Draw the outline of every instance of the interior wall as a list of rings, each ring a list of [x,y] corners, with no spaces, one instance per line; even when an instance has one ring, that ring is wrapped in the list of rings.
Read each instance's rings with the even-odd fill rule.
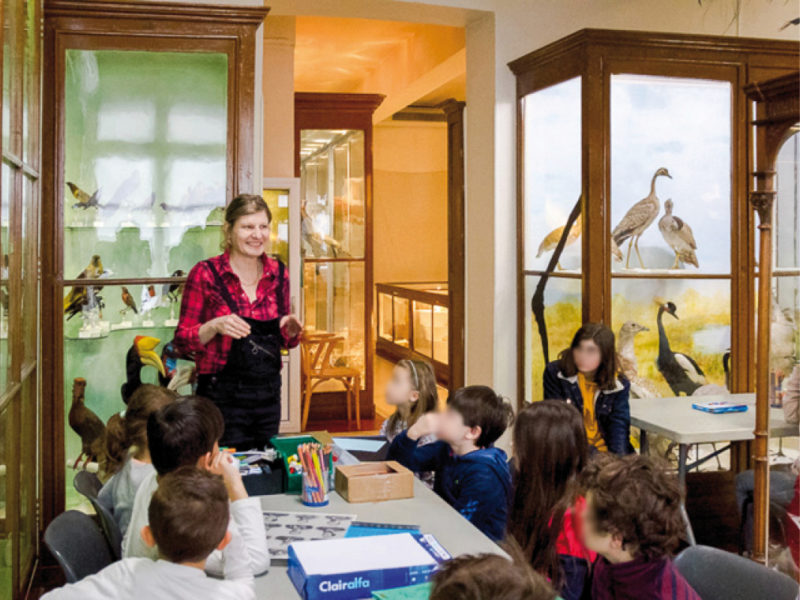
[[[445,123],[429,123],[388,121],[373,127],[373,178],[374,282],[447,281],[447,131]]]
[[[295,17],[275,16],[269,14],[264,22],[263,49],[262,96],[263,108],[263,177],[294,177],[294,60],[295,38]]]

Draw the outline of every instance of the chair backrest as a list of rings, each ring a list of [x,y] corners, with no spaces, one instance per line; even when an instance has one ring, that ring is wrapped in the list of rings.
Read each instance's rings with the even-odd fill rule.
[[[313,373],[318,373],[325,370],[326,367],[331,366],[330,360],[332,352],[337,344],[345,339],[332,333],[316,333],[304,336],[301,345],[301,365],[303,374],[307,376]]]
[[[79,471],[75,476],[73,482],[75,489],[89,500],[93,507],[100,521],[101,528],[105,536],[113,558],[118,561],[121,557],[122,533],[117,522],[110,511],[98,499],[98,494],[99,490],[102,485],[99,479],[93,474],[86,471]]]
[[[74,489],[89,499],[98,497],[99,492],[102,487],[102,483],[96,474],[90,472],[85,470],[80,470],[75,475],[73,479]]]
[[[114,561],[104,534],[90,516],[79,511],[69,510],[57,516],[48,526],[44,534],[44,543],[59,563],[68,583],[73,583],[100,571]]]
[[[687,548],[679,554],[675,561],[676,568],[703,600],[750,600],[754,598],[761,598],[773,600],[795,600],[798,596],[798,584],[787,576],[741,556],[708,546],[696,545]]]

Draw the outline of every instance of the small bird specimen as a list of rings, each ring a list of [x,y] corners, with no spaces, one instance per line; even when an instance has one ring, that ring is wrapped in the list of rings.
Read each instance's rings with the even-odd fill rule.
[[[675,261],[671,269],[676,269],[680,267],[680,263],[690,264],[696,267],[700,267],[695,252],[697,245],[690,226],[680,218],[672,214],[674,204],[670,198],[664,202],[665,214],[659,221],[658,226],[665,241],[672,249],[675,253]]]
[[[686,354],[672,351],[663,324],[663,314],[666,313],[677,319],[676,306],[673,302],[657,300],[658,308],[657,320],[659,336],[659,346],[656,364],[659,371],[665,379],[673,392],[677,397],[682,392],[686,395],[692,395],[699,388],[707,384],[705,374],[696,362]]]
[[[67,185],[76,201],[72,208],[77,208],[86,209],[99,206],[99,189],[90,195],[75,184],[71,182],[67,182]]]
[[[119,314],[125,314],[130,308],[136,314],[138,314],[137,306],[133,297],[128,290],[124,285],[121,289],[122,290],[121,297],[122,301],[126,308],[122,309]]]
[[[171,302],[176,302],[182,292],[184,284],[182,283],[172,283],[163,285],[162,291],[162,295],[167,298]],[[183,277],[187,274],[181,269],[176,269],[171,275],[171,277]]]
[[[549,252],[555,249],[563,234],[565,226],[564,224],[548,233],[542,241],[537,252],[536,259],[546,252]],[[579,214],[572,226],[565,242],[565,248],[575,243],[580,237],[582,230],[582,215]],[[556,268],[562,269],[560,261]]]
[[[667,169],[662,167],[657,170],[651,180],[650,194],[632,206],[612,232],[613,241],[619,247],[627,240],[629,240],[626,262],[626,268],[630,268],[630,260],[631,248],[635,247],[641,267],[645,268],[638,246],[638,242],[642,234],[653,222],[660,211],[660,201],[655,192],[656,179],[660,176],[672,178]]]
[[[132,394],[142,385],[141,376],[141,369],[146,366],[150,366],[156,369],[161,377],[165,377],[165,370],[161,357],[154,351],[161,339],[149,336],[136,336],[132,345],[126,355],[126,380],[121,387],[121,393],[123,401],[126,405]]]
[[[142,287],[140,310],[142,314],[146,314],[158,306],[161,301],[161,297],[157,295],[155,287],[153,284]]]
[[[658,393],[653,383],[638,374],[638,361],[635,352],[634,341],[637,334],[649,331],[648,328],[634,321],[626,321],[621,327],[617,338],[618,342],[618,350],[619,370],[630,382],[630,391],[632,396],[638,398],[646,398],[657,397]]]
[[[103,456],[105,440],[105,426],[101,419],[90,409],[85,404],[85,398],[86,380],[82,378],[75,378],[73,382],[72,395],[72,400],[68,416],[68,421],[71,428],[81,439],[82,448],[72,468],[76,470],[80,461],[85,455],[84,470],[90,460],[96,461],[99,457]]]
[[[73,286],[64,298],[64,311],[68,320],[82,311],[83,307],[93,301],[102,306],[102,298],[96,293],[102,290],[102,286]],[[101,277],[106,273],[99,255],[95,254],[91,258],[90,262],[87,266],[77,277],[77,279],[97,279]]]

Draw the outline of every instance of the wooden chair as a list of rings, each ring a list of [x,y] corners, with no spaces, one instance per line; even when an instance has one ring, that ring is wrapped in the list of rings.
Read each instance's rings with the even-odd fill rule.
[[[357,429],[361,428],[359,399],[360,393],[360,370],[348,367],[338,367],[331,364],[331,355],[336,345],[345,339],[332,333],[313,333],[304,335],[301,345],[301,361],[303,398],[304,402],[301,428],[305,431],[308,419],[311,398],[314,391],[320,384],[326,381],[338,381],[344,386],[346,394],[348,429],[351,425],[352,417],[351,401],[354,403]]]

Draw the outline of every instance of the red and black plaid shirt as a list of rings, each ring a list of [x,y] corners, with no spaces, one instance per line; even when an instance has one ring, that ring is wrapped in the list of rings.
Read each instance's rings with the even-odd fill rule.
[[[183,293],[179,321],[175,334],[175,342],[181,352],[194,356],[198,374],[211,374],[219,372],[225,366],[232,343],[232,338],[218,334],[205,345],[200,342],[199,335],[200,326],[213,318],[232,313],[219,289],[213,274],[205,261],[200,261],[189,272]],[[228,252],[221,255],[210,258],[236,304],[238,315],[261,320],[270,320],[289,314],[291,310],[290,285],[287,268],[282,279],[279,283],[279,262],[265,254],[263,258],[263,273],[257,287],[256,300],[251,303],[238,278],[231,268]],[[277,285],[283,285],[283,307],[277,307]],[[283,332],[284,343],[287,348],[297,346],[299,338],[288,339]]]

